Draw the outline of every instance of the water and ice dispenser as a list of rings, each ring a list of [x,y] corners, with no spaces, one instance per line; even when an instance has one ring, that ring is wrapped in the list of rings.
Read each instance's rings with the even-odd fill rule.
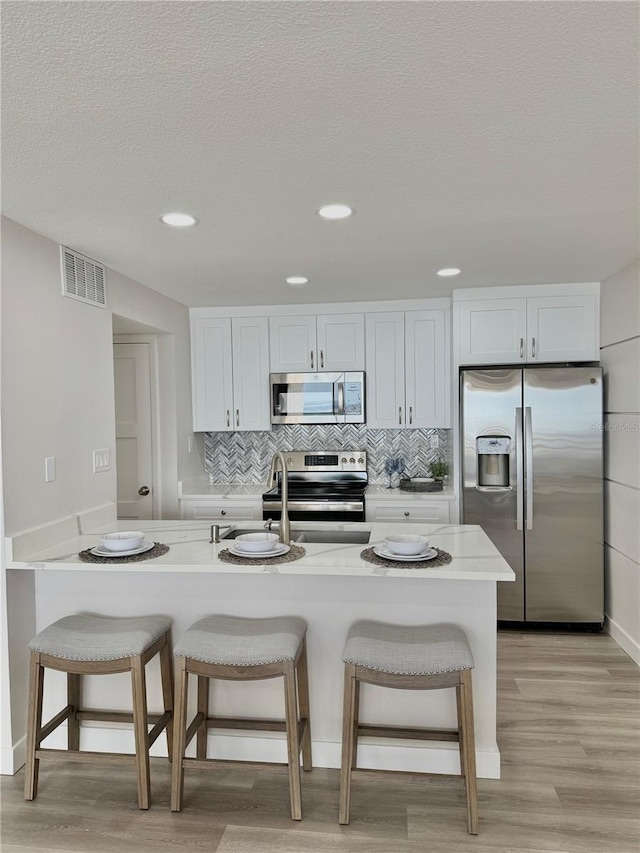
[[[476,438],[476,449],[478,468],[477,486],[481,488],[510,488],[510,481],[509,463],[511,448],[511,438],[503,436],[483,436]]]

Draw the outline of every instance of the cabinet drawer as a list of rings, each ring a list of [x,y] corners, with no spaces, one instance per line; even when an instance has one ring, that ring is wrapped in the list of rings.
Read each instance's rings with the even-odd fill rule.
[[[181,500],[181,515],[182,519],[205,520],[211,520],[215,521],[222,520],[232,521],[262,518],[262,502],[241,502],[202,501]]]
[[[367,503],[366,512],[366,521],[377,522],[396,522],[405,521],[411,523],[449,523],[449,501],[431,501],[422,503],[411,504],[381,503],[373,502]]]

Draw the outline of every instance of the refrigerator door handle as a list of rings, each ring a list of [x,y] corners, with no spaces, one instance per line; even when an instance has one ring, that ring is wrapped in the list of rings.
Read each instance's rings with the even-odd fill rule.
[[[526,477],[526,530],[533,530],[533,449],[532,426],[532,412],[531,407],[525,407],[525,455]]]
[[[522,408],[518,406],[515,410],[515,415],[516,419],[515,430],[516,439],[515,443],[516,469],[516,530],[523,530],[523,482],[524,478],[523,463],[523,437],[522,414]]]

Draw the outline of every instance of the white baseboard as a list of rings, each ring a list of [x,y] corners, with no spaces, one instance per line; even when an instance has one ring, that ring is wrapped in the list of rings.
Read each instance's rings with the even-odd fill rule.
[[[440,774],[458,774],[460,769],[457,743],[444,743],[436,745],[399,745],[396,741],[364,738],[358,748],[358,768],[381,769]],[[278,763],[285,763],[287,759],[286,744],[282,735],[238,736],[226,734],[209,735],[208,756],[215,759]],[[82,726],[81,745],[83,750],[133,753],[133,735],[131,729],[101,726],[94,724]],[[341,744],[337,742],[312,741],[313,763],[314,767],[340,768]],[[496,743],[492,749],[476,750],[477,778],[500,779],[500,754]],[[66,727],[62,726],[47,740],[47,747],[64,749],[66,745]],[[151,749],[151,755],[167,756],[165,737],[161,735]],[[195,739],[188,748],[187,755],[195,755]]]
[[[26,748],[26,734],[12,747],[0,749],[0,775],[15,775],[25,762]]]
[[[624,629],[608,616],[605,616],[605,629],[616,642],[632,659],[640,667],[640,643],[632,638]]]

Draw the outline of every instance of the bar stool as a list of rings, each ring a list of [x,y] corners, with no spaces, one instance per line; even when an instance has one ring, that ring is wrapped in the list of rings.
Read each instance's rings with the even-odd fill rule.
[[[171,619],[162,616],[124,617],[78,614],[62,618],[41,631],[30,643],[30,674],[25,777],[25,800],[33,800],[37,794],[40,759],[57,758],[90,761],[105,759],[112,763],[135,763],[137,772],[138,806],[148,810],[150,798],[149,748],[166,728],[168,753],[171,758],[172,740],[173,678],[171,662]],[[82,708],[82,676],[117,673],[130,671],[132,679],[133,712],[105,711]],[[86,720],[134,723],[135,754],[92,752],[80,752],[80,723]],[[42,726],[42,713],[45,667],[67,673],[67,705],[46,724]],[[159,652],[164,713],[160,715],[147,714],[145,664]],[[40,743],[66,720],[68,721],[68,749],[42,749]],[[149,733],[147,725],[151,722],[156,723]]]
[[[358,736],[457,741],[459,745],[461,770],[466,786],[468,833],[478,834],[477,794],[471,670],[474,664],[467,637],[460,627],[449,625],[404,626],[363,620],[351,625],[344,649],[345,674],[339,824],[349,824],[352,769],[356,769]],[[398,689],[427,690],[456,687],[458,730],[450,730],[364,725],[358,721],[361,682]]]
[[[207,729],[212,728],[285,731],[287,740],[291,818],[301,820],[300,750],[305,771],[312,767],[307,663],[305,638],[307,626],[302,619],[295,617],[269,618],[244,618],[226,615],[211,615],[198,621],[186,632],[175,649],[177,678],[176,685],[171,811],[181,811],[183,799],[184,769],[188,764],[210,768],[214,761],[207,758]],[[269,679],[284,676],[285,720],[213,717],[209,715],[209,679],[235,680],[240,681]],[[197,675],[197,712],[190,725],[186,727],[188,678],[190,673]],[[185,749],[196,733],[196,758],[184,758]]]

